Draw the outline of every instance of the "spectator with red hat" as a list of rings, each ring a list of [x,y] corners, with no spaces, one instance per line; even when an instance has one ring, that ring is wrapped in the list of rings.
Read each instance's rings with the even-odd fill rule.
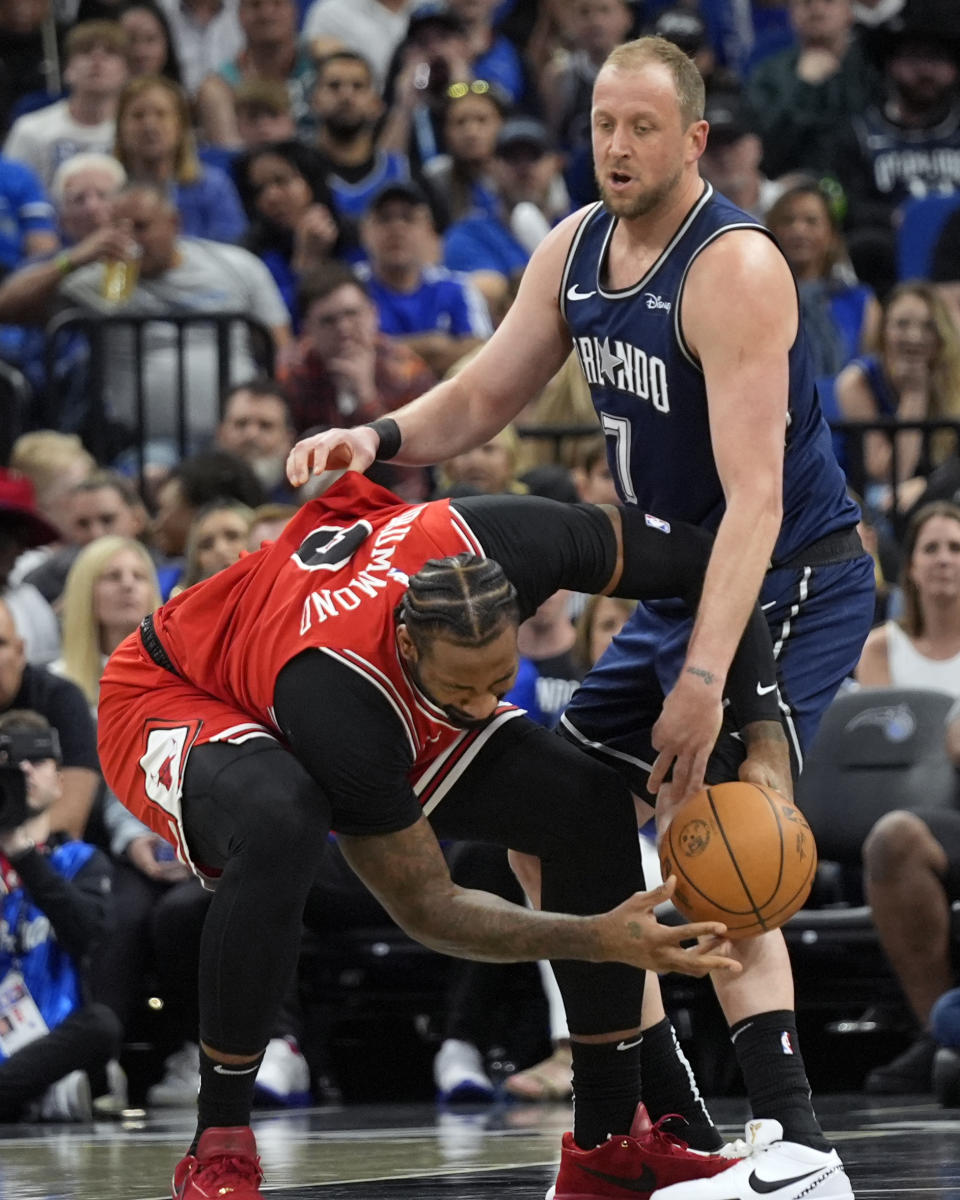
[[[36,588],[26,583],[10,584],[10,575],[18,558],[26,550],[57,541],[60,535],[56,527],[37,511],[33,485],[27,477],[9,469],[0,468],[0,593],[7,606],[23,640],[25,659],[35,663],[52,662],[59,655],[60,643],[57,621],[52,609]]]

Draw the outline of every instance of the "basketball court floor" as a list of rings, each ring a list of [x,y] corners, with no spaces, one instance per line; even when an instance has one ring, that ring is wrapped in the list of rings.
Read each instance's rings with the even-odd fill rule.
[[[561,1131],[570,1126],[568,1106],[497,1106],[483,1110],[442,1111],[429,1105],[321,1107],[294,1113],[257,1113],[255,1126],[266,1176],[264,1194],[281,1200],[541,1200],[554,1175]],[[169,1200],[168,1180],[192,1133],[193,1124],[186,1112],[170,1116],[70,1126],[12,1126],[0,1134],[0,1199],[5,1200]],[[944,1110],[920,1098],[873,1103],[858,1095],[823,1097],[818,1107],[823,1123],[842,1153],[857,1197],[897,1200],[960,1200],[960,1110]],[[729,1136],[740,1135],[746,1114],[741,1100],[721,1100],[712,1108]]]

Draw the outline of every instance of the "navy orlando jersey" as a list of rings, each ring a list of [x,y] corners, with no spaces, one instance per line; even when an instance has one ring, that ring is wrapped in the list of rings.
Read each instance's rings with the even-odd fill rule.
[[[634,286],[616,291],[605,286],[608,251],[616,220],[599,202],[586,213],[572,240],[561,282],[560,305],[606,436],[608,459],[622,501],[662,516],[716,529],[723,513],[724,497],[713,456],[704,375],[681,332],[680,311],[686,274],[699,253],[728,230],[748,228],[767,233],[756,220],[705,185],[704,192],[654,264]],[[784,516],[772,561],[783,563],[826,534],[856,525],[859,513],[846,494],[844,478],[834,456],[829,429],[822,416],[802,327],[789,353],[789,404],[784,471]],[[718,305],[730,303],[729,297],[717,295]]]

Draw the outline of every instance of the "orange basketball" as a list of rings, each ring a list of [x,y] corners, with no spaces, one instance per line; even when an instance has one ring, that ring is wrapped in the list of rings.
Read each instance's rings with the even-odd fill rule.
[[[728,782],[706,788],[687,799],[673,819],[660,845],[663,878],[675,873],[677,881],[673,902],[684,917],[692,921],[723,921],[727,926],[730,939],[746,938],[779,927],[802,906],[810,891],[817,865],[817,850],[812,832],[800,809],[772,789],[745,782]]]

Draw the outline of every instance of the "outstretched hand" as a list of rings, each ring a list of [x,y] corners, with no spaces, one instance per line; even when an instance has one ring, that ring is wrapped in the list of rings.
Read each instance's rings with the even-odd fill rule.
[[[720,922],[700,922],[671,927],[657,922],[654,909],[673,895],[677,878],[671,875],[665,883],[649,891],[636,893],[616,908],[596,919],[601,926],[603,958],[662,973],[674,971],[685,974],[701,977],[715,970],[739,972],[741,967],[738,961],[729,956],[730,945],[723,937],[727,927]],[[685,948],[680,944],[694,939],[705,939]]]
[[[379,444],[378,433],[368,426],[359,426],[351,429],[331,429],[302,439],[293,447],[288,456],[286,466],[287,477],[292,486],[298,487],[306,483],[311,474],[318,475],[324,471],[348,469],[363,472],[373,463]]]

